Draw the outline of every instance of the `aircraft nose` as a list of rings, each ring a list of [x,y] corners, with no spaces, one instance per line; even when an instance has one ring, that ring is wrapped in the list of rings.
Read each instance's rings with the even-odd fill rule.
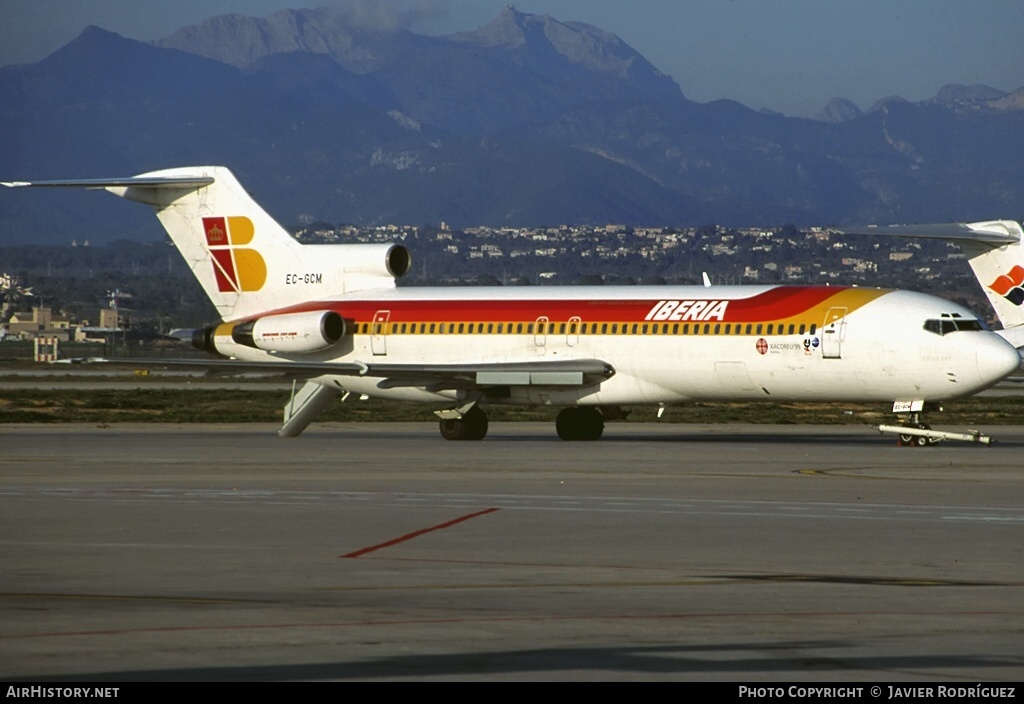
[[[979,374],[983,379],[992,382],[1000,380],[1019,369],[1022,363],[1021,353],[1011,344],[997,335],[991,334],[977,349],[977,366]]]

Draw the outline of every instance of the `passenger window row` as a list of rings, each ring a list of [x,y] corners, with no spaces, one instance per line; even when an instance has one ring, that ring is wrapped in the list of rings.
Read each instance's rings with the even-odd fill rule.
[[[366,334],[412,335],[421,334],[476,334],[579,335],[791,335],[816,334],[817,324],[797,323],[637,323],[534,322],[462,323],[421,323],[375,322],[371,323],[355,323],[355,334]]]

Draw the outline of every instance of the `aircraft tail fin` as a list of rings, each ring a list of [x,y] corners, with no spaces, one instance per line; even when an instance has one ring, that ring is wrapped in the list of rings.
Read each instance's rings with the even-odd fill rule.
[[[895,226],[839,228],[842,233],[943,239],[956,242],[963,250],[973,271],[1004,329],[1000,333],[1018,348],[1024,346],[1024,230],[1019,222],[1008,220],[994,220],[972,223],[945,223],[930,225],[899,225]]]
[[[1000,244],[985,241],[981,237],[974,239],[956,240],[967,256],[969,263],[1005,330],[1004,336],[1017,347],[1024,347],[1024,230],[1019,222],[1006,220],[967,224],[974,232],[995,232],[1007,235],[1011,240]]]
[[[5,186],[72,187],[103,189],[127,199],[147,204],[152,208],[224,320],[240,320],[271,311],[281,310],[313,300],[323,300],[356,290],[394,287],[396,277],[406,274],[412,263],[406,248],[391,244],[305,245],[298,242],[252,199],[229,169],[217,165],[161,170],[126,178],[20,182],[4,182]]]

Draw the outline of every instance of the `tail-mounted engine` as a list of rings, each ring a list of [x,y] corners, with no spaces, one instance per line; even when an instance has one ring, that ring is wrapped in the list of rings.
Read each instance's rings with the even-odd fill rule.
[[[224,324],[195,331],[192,337],[192,346],[215,354],[230,355],[230,343],[271,352],[296,353],[314,352],[326,349],[340,341],[349,331],[345,320],[336,311],[315,311],[302,313],[271,315],[234,325]]]
[[[337,272],[341,278],[335,283],[345,292],[370,288],[390,287],[394,285],[394,280],[402,277],[410,271],[412,266],[412,255],[405,246],[398,244],[350,244],[348,245],[307,245],[307,247],[316,247],[317,259],[324,263],[325,268]]]

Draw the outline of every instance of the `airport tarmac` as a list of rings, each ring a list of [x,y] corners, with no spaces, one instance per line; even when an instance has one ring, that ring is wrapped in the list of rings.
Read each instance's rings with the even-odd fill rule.
[[[444,442],[433,423],[324,423],[293,439],[280,439],[273,425],[0,425],[0,679],[10,681],[579,680],[844,681],[850,682],[943,681],[956,685],[1024,678],[1024,427],[986,427],[999,444],[903,448],[866,427],[610,423],[600,443],[561,443],[547,423],[494,423],[482,442]]]

